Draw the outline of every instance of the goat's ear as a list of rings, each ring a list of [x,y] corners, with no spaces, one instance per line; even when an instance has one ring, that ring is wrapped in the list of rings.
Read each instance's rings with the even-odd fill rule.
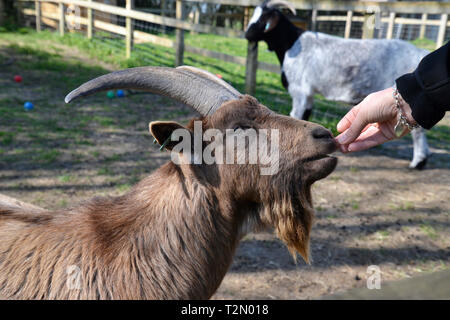
[[[179,142],[174,142],[170,140],[172,133],[178,129],[182,129],[189,130],[177,122],[169,121],[154,121],[149,123],[149,130],[152,135],[157,143],[161,145],[161,149],[165,148],[166,149],[171,150]]]
[[[264,31],[264,33],[266,33],[270,31],[276,27],[278,23],[280,18],[278,13],[277,12],[273,12],[273,13],[269,18],[266,23]]]

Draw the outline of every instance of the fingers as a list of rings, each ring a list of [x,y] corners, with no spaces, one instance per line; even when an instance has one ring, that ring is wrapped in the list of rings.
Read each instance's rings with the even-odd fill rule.
[[[359,136],[361,132],[367,125],[368,124],[361,112],[359,112],[346,130],[338,136],[337,135],[336,140],[339,144],[343,145],[348,144],[352,142]]]
[[[389,88],[384,90],[370,94],[360,103],[350,110],[338,124],[337,128],[340,133],[335,139],[340,149],[343,153],[363,150],[381,144],[394,138],[393,129],[397,116],[397,111],[395,100],[392,94],[392,89]]]
[[[364,139],[369,136],[373,134],[373,130],[377,129],[378,128],[377,124],[368,124],[361,132],[361,133],[357,139],[354,141],[358,141]],[[342,153],[347,153],[351,151],[348,149],[349,145],[344,145],[338,144],[339,148]]]
[[[337,125],[337,130],[342,133],[344,131],[349,128],[352,123],[355,119],[359,111],[360,105],[362,104],[359,104],[354,107],[345,115],[343,119],[341,119]]]
[[[346,148],[348,152],[362,151],[368,149],[386,142],[390,140],[383,133],[379,128],[371,127],[363,133],[357,140],[349,144]]]

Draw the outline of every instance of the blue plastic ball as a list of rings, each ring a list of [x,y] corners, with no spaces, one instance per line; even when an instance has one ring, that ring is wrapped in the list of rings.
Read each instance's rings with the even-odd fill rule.
[[[125,92],[122,90],[117,90],[117,97],[119,97],[120,98],[125,96]]]
[[[25,110],[32,110],[34,107],[33,103],[29,102],[25,102],[24,105]]]

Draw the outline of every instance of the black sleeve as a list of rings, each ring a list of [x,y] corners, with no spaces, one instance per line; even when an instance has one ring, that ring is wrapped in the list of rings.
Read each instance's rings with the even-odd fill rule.
[[[444,117],[446,111],[450,111],[450,41],[446,45],[431,53],[424,57],[417,68],[413,73],[405,74],[396,80],[397,87],[399,92],[403,98],[410,106],[412,110],[412,115],[419,125],[426,129],[430,129],[432,127]]]

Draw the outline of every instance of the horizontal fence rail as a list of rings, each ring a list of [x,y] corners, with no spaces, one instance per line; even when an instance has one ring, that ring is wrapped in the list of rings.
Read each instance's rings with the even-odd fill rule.
[[[251,15],[251,10],[256,6],[262,3],[262,0],[176,0],[175,18],[165,16],[163,10],[135,10],[134,5],[134,0],[126,0],[126,7],[120,7],[88,0],[18,0],[19,6],[25,2],[35,2],[35,9],[28,8],[21,10],[24,15],[35,17],[36,30],[40,31],[43,23],[49,23],[45,19],[50,19],[56,21],[50,26],[59,29],[60,35],[64,35],[65,22],[68,17],[65,13],[67,6],[77,6],[87,11],[87,17],[70,17],[71,21],[86,27],[87,38],[92,39],[94,28],[125,37],[126,57],[129,58],[133,49],[133,44],[146,42],[175,49],[175,66],[183,64],[183,55],[185,51],[198,55],[240,65],[246,66],[246,93],[253,94],[255,90],[257,69],[276,73],[280,73],[280,66],[257,61],[258,46],[253,43],[248,43],[247,58],[240,57],[196,47],[184,44],[184,31],[190,31],[194,33],[206,33],[235,38],[244,38],[244,31],[198,23],[198,18],[195,22],[185,21],[183,1],[193,3],[197,2],[244,7],[243,22],[243,30]],[[318,22],[341,22],[345,24],[344,37],[349,38],[351,34],[352,23],[362,23],[362,38],[374,38],[374,29],[368,27],[373,21],[374,13],[380,14],[379,22],[387,25],[385,37],[390,40],[394,35],[394,25],[420,25],[420,37],[424,37],[427,25],[437,27],[436,46],[441,47],[445,39],[446,29],[450,24],[448,17],[450,10],[450,2],[385,2],[363,1],[336,1],[324,0],[316,1],[290,0],[297,10],[311,10],[311,18],[308,22],[312,30],[316,31]],[[141,21],[165,27],[176,28],[176,41],[170,39],[134,29],[132,21]],[[93,11],[117,16],[124,17],[126,22],[125,26],[100,20],[94,18]],[[58,5],[58,12],[42,12],[42,3],[52,3]],[[401,14],[420,14],[421,18],[398,17]],[[325,11],[342,12],[342,14],[326,15]],[[440,15],[440,19],[429,19],[429,15]]]

